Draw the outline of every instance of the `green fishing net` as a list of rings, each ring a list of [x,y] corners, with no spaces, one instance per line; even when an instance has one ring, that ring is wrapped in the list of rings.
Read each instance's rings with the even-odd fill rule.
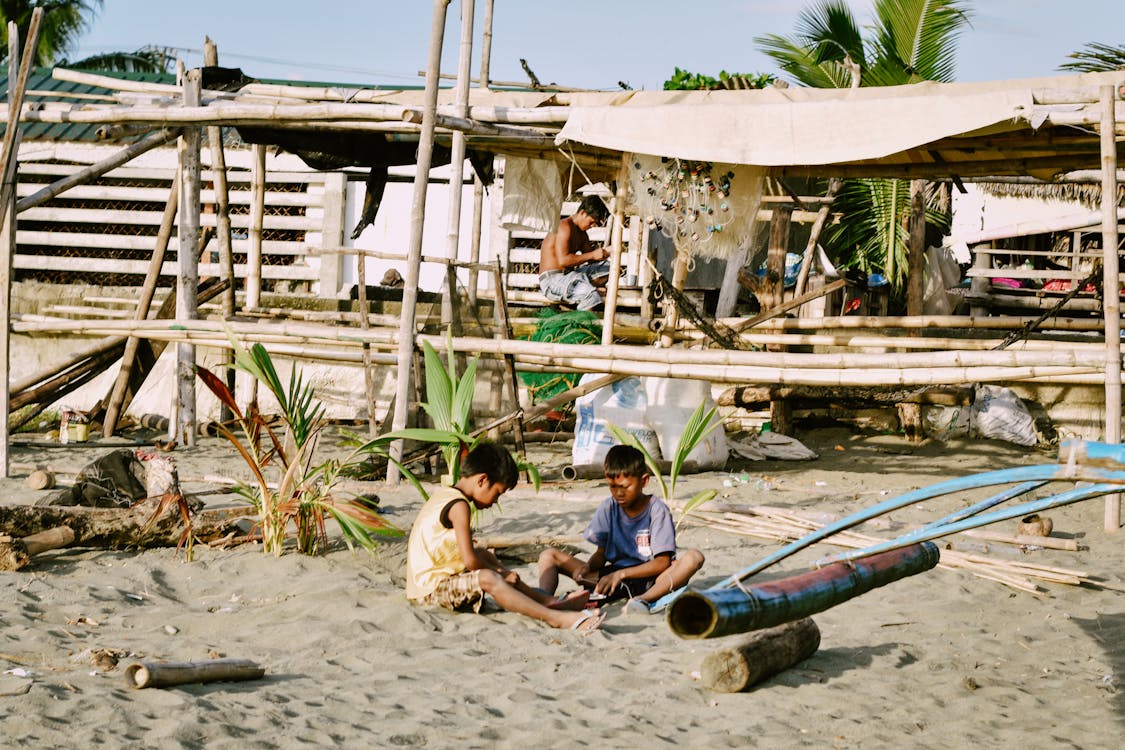
[[[602,326],[598,315],[589,311],[574,311],[560,312],[550,308],[542,308],[538,314],[539,320],[535,330],[528,339],[532,341],[571,344],[584,344],[597,345],[601,343]],[[576,386],[581,376],[581,373],[556,373],[520,372],[520,378],[527,387],[533,402],[545,401]]]

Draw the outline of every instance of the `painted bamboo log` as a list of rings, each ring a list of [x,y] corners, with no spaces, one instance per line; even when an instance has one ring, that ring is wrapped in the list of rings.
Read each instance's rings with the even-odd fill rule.
[[[124,675],[126,685],[135,689],[141,689],[151,687],[170,687],[184,684],[256,680],[264,676],[266,670],[250,660],[226,658],[195,662],[171,662],[149,661],[132,664],[125,668]]]
[[[0,570],[11,571],[20,569],[29,564],[32,557],[42,552],[67,546],[74,541],[75,535],[73,530],[65,526],[58,526],[20,539],[16,539],[6,535],[0,536]]]
[[[714,691],[730,693],[742,692],[759,683],[812,656],[820,645],[820,632],[812,618],[806,618],[756,632],[734,646],[713,652],[705,657],[701,666],[701,678],[704,685]]]
[[[925,542],[889,552],[853,560],[848,564],[833,564],[820,569],[757,585],[686,592],[674,601],[669,609],[668,623],[674,633],[684,639],[711,638],[762,629],[793,621],[823,611],[876,588],[935,567],[941,556],[936,545]]]

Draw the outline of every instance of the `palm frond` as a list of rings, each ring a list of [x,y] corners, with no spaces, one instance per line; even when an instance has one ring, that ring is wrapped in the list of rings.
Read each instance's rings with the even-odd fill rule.
[[[879,59],[900,68],[899,83],[906,83],[922,80],[951,81],[955,79],[955,61],[958,38],[966,26],[970,25],[970,13],[962,0],[877,0],[874,10],[876,21],[872,43]],[[882,69],[889,72],[889,66]],[[877,85],[890,85],[886,82]]]
[[[1059,65],[1059,70],[1082,73],[1095,72],[1105,72],[1117,70],[1125,70],[1125,45],[1114,46],[1095,42],[1090,42],[1082,49],[1067,55],[1072,61]]]

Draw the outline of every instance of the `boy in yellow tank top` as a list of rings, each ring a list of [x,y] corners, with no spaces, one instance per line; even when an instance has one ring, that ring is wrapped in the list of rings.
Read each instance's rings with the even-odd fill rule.
[[[560,601],[525,584],[514,571],[509,570],[492,552],[474,545],[470,526],[471,516],[470,503],[478,509],[490,508],[505,491],[513,488],[518,480],[518,470],[510,452],[493,443],[481,442],[462,460],[460,480],[453,486],[436,489],[419,512],[410,533],[407,555],[406,596],[415,603],[440,606],[453,610],[472,604],[478,612],[484,595],[488,594],[504,609],[538,619],[556,628],[568,628],[585,632],[599,629],[604,618],[600,611],[585,609],[585,597],[575,597]]]

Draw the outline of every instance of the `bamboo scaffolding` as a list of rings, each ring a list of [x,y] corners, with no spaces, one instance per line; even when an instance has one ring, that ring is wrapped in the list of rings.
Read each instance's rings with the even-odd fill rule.
[[[561,367],[574,368],[576,362],[593,365],[588,371],[599,372],[599,367],[620,360],[653,365],[828,370],[878,370],[940,368],[948,370],[992,368],[1029,369],[1046,367],[1100,371],[1105,361],[1093,347],[1068,348],[1061,342],[1051,348],[1018,350],[863,353],[818,354],[732,350],[668,349],[615,344],[597,347],[581,345],[476,337],[453,337],[453,351],[513,356],[530,361],[555,360]],[[203,336],[208,334],[225,335],[228,329],[237,336],[253,334],[296,335],[311,340],[359,345],[363,343],[401,345],[401,334],[388,329],[359,330],[328,325],[204,320],[193,319],[133,321],[109,320],[30,320],[28,316],[14,316],[11,330],[23,333],[52,331],[91,335],[136,335],[149,338],[162,331]],[[421,334],[416,338],[441,348],[446,341],[440,336]]]
[[[1121,388],[1120,295],[1115,291],[1119,288],[1118,222],[1125,212],[1118,209],[1117,160],[1117,148],[1114,126],[1119,119],[1116,100],[1118,92],[1113,86],[1106,86],[1100,92],[1101,165],[1103,171],[1101,215],[1103,258],[1103,275],[1105,336],[1105,442],[1118,444],[1121,440],[1122,405]],[[1115,534],[1120,527],[1121,494],[1106,496],[1104,512],[1104,530]]]

